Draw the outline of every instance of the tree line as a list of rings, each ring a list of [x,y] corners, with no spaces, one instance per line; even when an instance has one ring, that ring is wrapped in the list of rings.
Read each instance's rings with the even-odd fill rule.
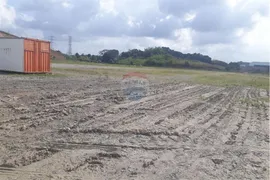
[[[169,67],[176,68],[182,68],[203,69],[212,70],[235,71],[239,71],[241,66],[237,63],[228,63],[218,60],[214,60],[210,57],[206,55],[203,55],[199,53],[187,54],[177,51],[171,49],[167,47],[153,47],[151,48],[146,48],[145,50],[133,49],[129,50],[125,52],[119,53],[119,51],[115,49],[105,49],[99,52],[99,55],[83,54],[76,53],[75,55],[71,56],[67,56],[67,59],[74,60],[92,62],[99,63],[122,64],[128,65],[143,66]]]

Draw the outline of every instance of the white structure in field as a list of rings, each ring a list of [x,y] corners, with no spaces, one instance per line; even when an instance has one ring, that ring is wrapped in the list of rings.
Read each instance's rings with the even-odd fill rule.
[[[17,39],[11,38],[0,38],[0,70],[9,71],[20,72],[24,72],[24,39],[20,38],[15,38]]]

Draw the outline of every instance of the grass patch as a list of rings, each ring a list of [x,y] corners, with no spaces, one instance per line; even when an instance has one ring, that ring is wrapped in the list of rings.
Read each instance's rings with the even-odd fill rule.
[[[163,68],[157,67],[159,68],[151,67],[127,67],[123,67],[117,66],[120,68],[101,68],[103,67],[97,68],[92,68],[86,69],[88,68],[81,68],[81,69],[74,67],[76,68],[53,68],[53,71],[62,72],[66,72],[66,73],[70,72],[82,74],[93,75],[105,75],[103,74],[110,76],[122,76],[127,73],[132,72],[136,72],[143,73],[147,75],[164,76],[186,75],[191,75],[191,76],[202,73],[201,71],[195,70],[178,69],[170,68]]]
[[[111,67],[109,66],[114,67],[138,67],[134,65],[135,66],[129,65],[113,64],[98,63],[92,62],[81,61],[69,60],[52,60],[51,62],[55,64],[71,64],[86,65],[104,66],[109,67],[107,66]]]
[[[264,89],[269,89],[269,78],[268,76],[249,74],[234,73],[214,72],[207,72],[204,74],[196,75],[194,81],[198,83],[213,85],[222,86],[243,86],[259,88]]]
[[[269,76],[254,74],[248,74],[236,73],[213,71],[198,70],[182,69],[169,68],[155,67],[146,67],[126,66],[113,64],[113,65],[108,66],[104,64],[92,63],[85,63],[88,65],[100,65],[101,67],[95,68],[83,68],[79,69],[79,67],[75,67],[71,69],[69,68],[53,68],[53,71],[64,73],[72,72],[81,74],[94,75],[102,75],[118,77],[122,77],[125,73],[132,72],[136,72],[145,73],[146,75],[161,76],[165,77],[168,76],[174,76],[175,80],[178,76],[180,80],[182,75],[190,77],[187,82],[189,82],[201,84],[212,85],[226,87],[239,86],[248,87],[252,87],[269,90]],[[102,66],[107,66],[103,69]],[[115,66],[111,68],[111,66]],[[85,64],[84,62],[81,63]]]
[[[54,72],[55,71],[69,75],[72,73],[84,75],[105,76],[119,77],[123,75],[124,73],[124,71],[120,71],[117,69],[111,69],[103,68],[105,69],[100,68],[94,69],[76,69],[60,68],[53,68]],[[128,72],[127,70],[126,72]]]

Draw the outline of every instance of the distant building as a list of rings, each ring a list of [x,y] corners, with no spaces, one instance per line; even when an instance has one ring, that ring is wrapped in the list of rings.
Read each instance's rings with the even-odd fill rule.
[[[250,66],[260,66],[269,67],[269,62],[252,62],[251,61]]]
[[[240,72],[258,73],[269,73],[269,66],[270,68],[269,62],[253,62],[249,63],[245,62],[239,62],[240,66]]]
[[[239,62],[240,67],[246,67],[250,65],[250,63],[246,62]]]

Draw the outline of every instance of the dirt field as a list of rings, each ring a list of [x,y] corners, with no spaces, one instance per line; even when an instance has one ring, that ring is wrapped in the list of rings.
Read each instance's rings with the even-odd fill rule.
[[[186,81],[188,77],[183,75],[168,77],[149,76],[150,91],[147,97],[137,101],[129,101],[122,94],[120,83],[121,77],[84,75],[73,72],[65,76],[54,76],[48,77],[38,76],[0,75],[0,180],[36,180],[40,179],[51,180],[127,179],[177,180],[182,179],[269,179],[269,91],[250,87],[220,87],[190,83]]]

